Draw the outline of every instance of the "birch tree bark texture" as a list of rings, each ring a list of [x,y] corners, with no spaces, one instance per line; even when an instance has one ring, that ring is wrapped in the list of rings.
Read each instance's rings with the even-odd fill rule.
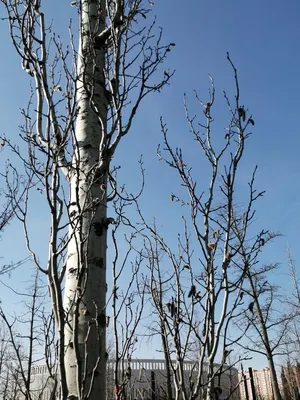
[[[107,215],[106,189],[109,159],[105,141],[107,133],[107,109],[108,105],[105,86],[105,47],[92,47],[91,40],[105,30],[106,8],[105,1],[94,2],[82,1],[80,39],[77,70],[77,113],[75,132],[76,147],[73,156],[70,180],[70,212],[74,218],[70,226],[64,298],[64,307],[67,318],[65,329],[65,342],[66,350],[65,357],[66,379],[69,394],[76,395],[80,393],[83,397],[104,399],[106,394],[105,326],[106,322],[106,279]]]

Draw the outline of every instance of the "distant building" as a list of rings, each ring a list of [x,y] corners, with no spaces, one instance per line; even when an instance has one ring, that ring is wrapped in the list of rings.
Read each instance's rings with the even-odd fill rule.
[[[32,366],[31,382],[31,386],[32,398],[38,400],[53,400],[53,395],[55,391],[55,386],[56,382],[50,378],[48,370],[46,365],[42,364],[43,365],[36,365]]]
[[[155,399],[160,400],[166,398],[166,369],[164,360],[142,359],[130,360],[130,378],[126,387],[126,398],[132,400],[149,400],[153,398],[152,396],[155,392]],[[220,385],[219,394],[219,400],[224,400],[230,398],[230,400],[240,400],[239,390],[234,390],[238,388],[239,380],[238,371],[236,368],[225,366],[220,378],[220,383],[215,381],[216,386]],[[32,388],[38,400],[50,400],[52,384],[50,379],[49,381],[46,366],[42,365],[33,367],[32,382]],[[122,389],[115,387],[113,378],[114,362],[108,362],[107,385],[107,400],[114,399],[115,392]],[[188,389],[196,379],[197,371],[193,362],[184,362],[184,380]],[[128,366],[128,362],[123,363],[125,372]],[[172,393],[175,398],[175,388],[172,384]],[[216,370],[220,367],[216,364]],[[205,382],[205,375],[202,380]],[[199,399],[204,397],[199,395]]]
[[[295,365],[297,366],[288,365],[286,366],[282,366],[281,375],[282,385],[282,389],[285,400],[287,398],[290,400],[298,400],[300,397],[300,364]]]
[[[273,394],[271,381],[270,368],[265,368],[260,370],[253,369],[253,378],[256,396],[257,400],[273,400]],[[251,388],[249,372],[244,370],[244,380],[241,373],[240,376],[240,381],[241,379],[240,390],[241,400],[246,400],[245,385],[246,383],[248,392],[249,400],[253,400]]]

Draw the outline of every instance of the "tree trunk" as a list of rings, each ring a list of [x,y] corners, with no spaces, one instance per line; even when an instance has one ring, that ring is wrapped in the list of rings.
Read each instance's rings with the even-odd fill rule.
[[[262,330],[262,334],[265,345],[266,354],[267,354],[268,365],[270,369],[270,374],[273,393],[274,400],[281,400],[281,396],[277,377],[272,351],[270,347],[270,343],[268,335],[268,332],[264,323],[262,314],[258,300],[257,298],[256,300],[256,306],[258,311],[259,319]]]
[[[268,363],[270,370],[271,381],[273,393],[274,400],[281,400],[282,398],[280,392],[277,376],[273,358],[273,357],[272,353],[268,358]]]
[[[172,381],[171,366],[170,364],[171,362],[169,354],[167,339],[167,333],[163,322],[162,319],[160,323],[161,337],[163,346],[163,350],[165,362],[166,370],[166,380],[167,388],[166,399],[168,400],[172,400],[173,397],[172,392]]]
[[[215,393],[214,376],[214,366],[215,350],[214,352],[215,345],[214,340],[215,342],[215,290],[214,271],[214,267],[212,262],[210,259],[208,269],[208,295],[207,308],[208,312],[207,319],[208,329],[207,352],[208,357],[207,362],[207,378],[208,382],[206,400],[214,400],[215,398],[214,391]]]
[[[106,259],[107,237],[106,198],[106,184],[109,161],[105,146],[107,119],[107,102],[105,90],[105,47],[95,49],[93,45],[95,37],[105,29],[105,0],[82,0],[80,39],[77,70],[77,113],[75,133],[75,147],[72,164],[73,169],[70,178],[70,202],[69,213],[70,217],[69,238],[64,303],[66,316],[65,335],[65,365],[68,394],[91,400],[99,399],[104,400],[106,396],[106,342],[105,338],[106,324]]]
[[[252,291],[256,309],[257,310],[259,323],[261,327],[263,341],[267,357],[269,369],[270,369],[270,374],[274,400],[281,400],[281,396],[277,377],[272,351],[270,345],[270,341],[268,335],[268,333],[258,298],[253,280],[250,274],[247,274],[248,278]]]

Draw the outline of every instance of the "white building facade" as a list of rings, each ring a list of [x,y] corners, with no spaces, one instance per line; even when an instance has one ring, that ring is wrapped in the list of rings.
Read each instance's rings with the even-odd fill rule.
[[[167,373],[165,360],[143,359],[134,359],[129,362],[124,360],[118,368],[119,387],[116,387],[114,377],[115,363],[111,361],[108,362],[107,381],[107,400],[116,399],[115,394],[120,391],[119,398],[126,397],[126,400],[161,400],[166,399],[167,389]],[[238,371],[235,367],[223,366],[221,375],[215,378],[215,386],[219,388],[218,399],[221,400],[229,399],[234,400],[240,400],[238,387],[239,381]],[[33,367],[32,380],[32,385],[33,397],[40,400],[52,400],[51,396],[53,392],[53,380],[50,379],[45,365],[38,365]],[[184,362],[183,366],[184,374],[184,380],[187,392],[190,392],[197,378],[197,365],[193,362]],[[173,381],[173,373],[171,379],[172,383],[171,388],[173,398],[182,399],[180,393],[176,395],[176,388]],[[202,399],[205,392],[205,370],[204,372],[202,393],[199,394],[198,399]],[[220,369],[216,364],[216,371]],[[122,396],[121,392],[127,395]],[[174,360],[174,366],[177,364]]]

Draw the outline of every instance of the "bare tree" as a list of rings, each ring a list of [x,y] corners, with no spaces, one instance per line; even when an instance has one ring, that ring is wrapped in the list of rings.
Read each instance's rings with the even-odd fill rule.
[[[37,394],[35,389],[39,389],[40,394],[47,385],[47,382],[39,388],[32,387],[33,377],[33,372],[35,365],[46,358],[49,367],[50,365],[50,360],[44,350],[49,353],[50,347],[46,337],[50,335],[49,325],[44,329],[42,322],[46,315],[43,303],[45,298],[45,294],[41,288],[38,271],[36,269],[33,281],[26,292],[19,292],[14,289],[10,288],[12,292],[23,300],[24,304],[24,308],[22,316],[10,315],[5,311],[5,306],[0,307],[1,326],[3,327],[1,352],[1,389],[3,398],[11,398],[16,400],[20,398],[28,400],[37,399]]]
[[[107,328],[111,320],[111,327],[113,338],[112,353],[113,363],[109,365],[113,373],[113,386],[116,399],[127,399],[134,383],[132,383],[131,364],[132,359],[137,346],[139,332],[138,328],[143,314],[145,298],[145,283],[141,270],[144,258],[141,253],[136,253],[134,244],[137,236],[136,232],[131,232],[123,235],[123,244],[127,243],[127,248],[122,253],[119,248],[118,244],[121,240],[119,230],[127,221],[126,215],[124,211],[127,201],[121,200],[114,202],[114,207],[117,217],[112,232],[112,239],[114,251],[114,255],[112,261],[112,289],[110,298],[111,304],[112,316],[107,316]],[[126,285],[121,281],[128,280]]]
[[[23,156],[14,144],[7,142],[23,161],[27,182],[24,206],[16,208],[16,213],[24,225],[27,247],[37,267],[47,275],[53,311],[58,332],[59,346],[59,369],[62,399],[73,396],[79,399],[105,398],[106,384],[106,265],[107,231],[114,218],[107,216],[108,203],[119,193],[110,164],[121,139],[130,131],[134,118],[142,100],[152,92],[159,92],[169,81],[173,73],[161,70],[161,78],[155,81],[154,76],[174,44],[162,45],[162,31],[155,37],[155,21],[149,22],[148,3],[141,0],[83,0],[70,3],[78,9],[79,21],[79,46],[75,46],[71,32],[69,47],[64,47],[59,36],[54,34],[43,10],[43,0],[1,0],[6,10],[12,42],[21,60],[22,66],[32,80],[33,87],[28,107],[22,111],[26,120],[22,130],[22,138],[28,145],[29,158]],[[30,204],[30,190],[35,188],[44,195],[51,218],[49,238],[49,255],[47,267],[41,265],[37,252],[32,245],[28,223],[28,208]]]
[[[299,279],[297,273],[297,269],[294,261],[292,255],[289,245],[287,249],[287,254],[289,269],[292,285],[292,291],[286,295],[284,300],[287,305],[289,309],[290,314],[294,316],[289,325],[289,329],[287,337],[287,344],[286,342],[287,350],[286,352],[288,357],[284,360],[287,364],[292,365],[298,363],[300,351],[299,321],[300,303],[300,294]]]
[[[289,329],[289,325],[295,316],[279,305],[282,299],[279,293],[279,288],[269,282],[269,275],[276,270],[277,264],[259,266],[259,256],[264,246],[271,240],[278,235],[262,231],[257,237],[251,246],[242,246],[240,251],[243,261],[246,266],[246,281],[243,289],[246,297],[248,299],[247,310],[243,317],[245,322],[249,325],[249,329],[246,335],[249,343],[241,342],[238,344],[248,351],[264,355],[267,359],[270,370],[271,379],[274,398],[280,400],[281,396],[276,370],[274,358],[277,355],[282,355],[286,353],[284,346],[288,343],[287,337]],[[241,322],[237,325],[242,326]]]
[[[169,231],[167,238],[157,228],[156,223],[149,223],[145,218],[141,209],[137,206],[144,228],[144,251],[149,261],[150,269],[149,288],[157,315],[156,332],[160,334],[162,339],[162,348],[171,372],[176,391],[176,399],[194,399],[199,395],[211,400],[219,397],[221,392],[219,383],[229,366],[229,357],[235,343],[241,340],[248,328],[247,324],[240,335],[233,335],[234,321],[238,320],[245,312],[243,297],[243,288],[247,273],[247,266],[243,262],[241,249],[253,238],[249,228],[255,216],[254,203],[264,194],[255,189],[254,184],[257,167],[253,172],[248,185],[249,189],[248,200],[245,205],[241,205],[237,188],[240,164],[243,157],[247,140],[254,125],[253,117],[242,103],[237,72],[228,54],[228,60],[234,72],[235,94],[232,102],[225,92],[225,101],[229,111],[230,119],[224,134],[224,141],[219,147],[214,141],[213,131],[215,98],[216,94],[213,79],[208,101],[202,101],[196,92],[196,100],[203,111],[204,120],[191,115],[185,98],[185,108],[188,125],[193,137],[210,168],[210,173],[208,187],[203,187],[203,174],[197,174],[197,165],[191,165],[187,162],[184,149],[173,147],[166,125],[161,121],[163,145],[158,148],[159,159],[166,163],[179,177],[180,186],[186,188],[186,195],[180,193],[181,189],[174,188],[169,197],[173,207],[181,206],[183,231],[178,235],[176,248]],[[196,363],[187,380],[183,362],[190,358],[192,353]],[[237,363],[246,356],[245,355],[236,358]]]
[[[0,233],[1,236],[7,226],[11,221],[14,215],[15,205],[21,204],[22,202],[24,192],[22,189],[22,180],[17,173],[12,173],[12,179],[9,185],[10,186],[9,195],[2,188],[0,191],[0,199],[5,201],[1,204],[0,219]],[[2,275],[11,273],[13,270],[26,263],[29,259],[29,257],[24,259],[17,262],[12,260],[10,263],[0,265],[0,276]],[[1,140],[1,148],[6,145],[6,140],[4,136]],[[4,186],[5,184],[6,173],[0,173],[0,177],[4,178]],[[6,166],[6,170],[11,167],[9,163]]]
[[[292,281],[293,289],[291,296],[287,297],[286,301],[291,308],[292,312],[295,316],[293,323],[290,327],[291,329],[291,335],[293,339],[294,347],[294,351],[299,354],[300,350],[300,339],[298,331],[299,320],[300,310],[300,293],[299,280],[294,260],[293,260],[290,247],[289,246],[287,250],[289,269],[290,267],[290,276]]]
[[[9,387],[8,389],[10,375],[9,362],[11,358],[9,342],[7,340],[8,333],[6,328],[4,324],[2,322],[0,325],[0,341],[1,339],[0,346],[0,394],[2,398],[6,398],[9,394]]]

